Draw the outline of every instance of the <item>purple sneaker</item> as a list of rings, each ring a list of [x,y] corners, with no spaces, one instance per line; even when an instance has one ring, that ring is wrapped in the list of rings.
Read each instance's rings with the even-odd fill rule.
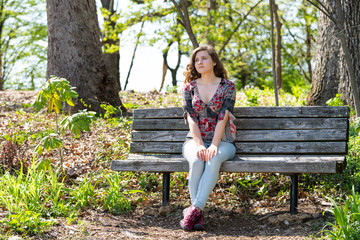
[[[201,211],[200,216],[200,217],[196,223],[194,224],[193,229],[193,230],[198,231],[203,231],[205,230],[204,223],[204,216],[203,211]]]
[[[187,208],[183,211],[184,215],[184,219],[180,221],[181,228],[187,231],[191,231],[196,223],[200,220],[202,213],[201,209],[197,207],[191,206],[188,208]]]

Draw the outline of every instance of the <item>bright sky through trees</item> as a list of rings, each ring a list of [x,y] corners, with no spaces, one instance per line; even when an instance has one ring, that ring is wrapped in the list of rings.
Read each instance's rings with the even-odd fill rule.
[[[163,64],[162,49],[166,48],[167,44],[164,42],[157,42],[154,47],[143,44],[138,46],[132,70],[130,76],[128,85],[126,90],[145,91],[150,91],[155,89],[158,91],[161,85]],[[140,29],[140,24],[138,24],[123,33],[120,38],[120,79],[122,88],[124,87],[136,41],[136,35]],[[182,86],[184,77],[182,76],[189,58],[183,56],[182,59],[181,66],[178,72],[178,86]],[[175,66],[177,59],[177,45],[175,45],[169,50],[169,66]],[[127,0],[116,1],[115,8],[119,11],[126,12],[129,8],[130,1]],[[144,27],[144,31],[148,39],[152,36],[155,28],[154,24],[147,22]],[[171,82],[172,80],[170,71],[168,71],[166,77],[163,89],[163,91],[166,90],[166,86],[172,86]],[[102,16],[98,14],[100,26],[103,22]],[[100,0],[97,0],[97,7],[101,6]]]

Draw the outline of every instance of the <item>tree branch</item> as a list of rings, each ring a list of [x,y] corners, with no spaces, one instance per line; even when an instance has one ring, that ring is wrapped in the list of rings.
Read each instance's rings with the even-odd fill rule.
[[[248,16],[263,0],[261,0],[258,2],[252,7],[251,8],[245,15],[243,18],[234,29],[232,33],[225,41],[218,53],[219,57],[223,51],[228,43],[229,43],[231,39],[238,30],[242,24],[247,18]]]
[[[321,8],[314,3],[310,0],[307,0],[307,2],[308,2],[318,9],[330,19],[331,19],[336,25],[337,21],[332,15],[334,15],[328,10],[330,9],[327,9],[325,5],[318,0],[314,0],[317,2],[321,5],[324,9]]]
[[[180,0],[181,9],[178,3],[174,0],[171,0],[177,10],[183,24],[182,24],[188,34],[189,37],[192,43],[194,48],[196,48],[200,45],[199,44],[192,30],[192,29],[188,13],[186,0]]]

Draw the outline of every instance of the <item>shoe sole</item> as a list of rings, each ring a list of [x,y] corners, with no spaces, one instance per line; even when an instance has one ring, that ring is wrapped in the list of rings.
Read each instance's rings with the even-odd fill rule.
[[[196,224],[194,225],[192,230],[199,231],[204,231],[205,229],[206,228],[202,225],[200,224]]]
[[[191,229],[190,229],[186,226],[182,220],[181,219],[180,224],[181,228],[186,231],[191,231]]]

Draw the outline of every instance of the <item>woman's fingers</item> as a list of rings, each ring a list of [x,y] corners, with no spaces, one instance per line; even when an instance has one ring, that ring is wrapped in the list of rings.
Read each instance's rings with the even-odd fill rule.
[[[197,150],[196,155],[202,162],[208,161],[212,158],[217,155],[218,148],[214,145],[212,145],[207,149],[206,150],[205,146],[199,146]]]
[[[201,161],[205,161],[206,157],[207,148],[206,150],[205,146],[199,146],[197,150],[196,156],[200,158]]]

